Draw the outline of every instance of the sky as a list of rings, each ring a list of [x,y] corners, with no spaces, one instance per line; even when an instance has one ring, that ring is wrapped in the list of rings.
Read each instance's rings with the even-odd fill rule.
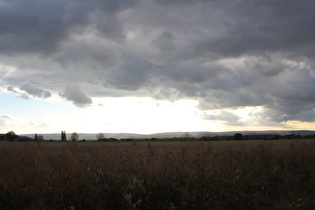
[[[61,131],[87,133],[136,133],[145,134],[163,132],[274,130],[314,129],[315,111],[315,0],[309,0],[239,0],[235,1],[219,0],[87,0],[0,0],[0,134],[13,130],[18,134],[39,133],[57,133]]]

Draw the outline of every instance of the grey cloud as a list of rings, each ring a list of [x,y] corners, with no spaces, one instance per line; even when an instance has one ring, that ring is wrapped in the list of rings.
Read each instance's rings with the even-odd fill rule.
[[[0,38],[1,52],[6,54],[30,52],[52,53],[59,49],[64,41],[68,39],[71,34],[77,31],[81,31],[92,26],[98,31],[112,38],[120,32],[112,33],[120,28],[120,23],[115,18],[117,12],[132,6],[138,1],[134,0],[130,1],[122,0],[111,0],[107,1],[93,0],[88,2],[80,0],[76,1],[72,0],[68,1],[51,1],[45,0],[40,2],[34,1],[30,1],[26,2],[22,0],[3,3],[0,8]],[[92,18],[94,13],[102,14],[96,18]]]
[[[315,29],[309,21],[315,17],[313,12],[315,7],[314,1],[304,1],[302,5],[295,1],[254,1],[244,4],[244,0],[232,4],[223,1],[218,4],[209,3],[209,6],[215,6],[210,10],[214,11],[216,10],[222,12],[220,20],[214,15],[205,16],[202,20],[208,20],[210,23],[200,30],[200,35],[193,39],[193,45],[194,53],[202,54],[207,53],[213,53],[225,56],[236,56],[253,54],[260,55],[265,55],[269,53],[279,52],[284,53],[291,53],[296,55],[301,53],[313,57],[315,52],[307,47],[308,43],[312,43],[312,38],[315,33]],[[212,30],[219,31],[219,33],[214,33]]]
[[[236,115],[230,112],[224,111],[219,112],[214,114],[208,114],[204,116],[204,119],[210,120],[214,120],[231,121],[237,121],[241,118]]]
[[[230,112],[226,111],[222,111],[212,114],[206,114],[202,117],[206,120],[214,120],[225,121],[226,124],[231,125],[240,125],[241,123],[239,122],[240,118],[240,117]]]
[[[18,52],[30,52],[39,51],[48,52],[54,50],[58,47],[59,42],[67,36],[67,31],[66,26],[63,22],[61,14],[65,12],[65,5],[61,2],[55,3],[51,1],[44,1],[40,4],[22,1],[16,1],[14,2],[8,2],[0,7],[0,42],[2,47],[1,51],[5,53]]]
[[[78,39],[70,41],[63,45],[63,50],[59,53],[53,58],[56,62],[60,64],[62,68],[75,71],[75,72],[82,71],[91,74],[88,70],[101,70],[108,69],[117,64],[119,60],[119,53],[117,49],[109,42],[101,39],[77,38]]]
[[[248,67],[248,62],[232,71],[227,69],[211,74],[199,81],[177,80],[176,83],[169,82],[164,84],[179,91],[181,95],[199,99],[199,108],[206,110],[209,109],[236,108],[246,106],[263,106],[273,111],[269,113],[278,121],[283,121],[285,116],[292,116],[297,114],[302,111],[312,110],[314,108],[315,96],[313,91],[315,82],[311,70],[301,66],[295,66],[291,64],[287,64],[270,60],[270,65],[266,63],[264,68],[256,68],[259,72],[252,72],[251,67],[257,65],[250,64]],[[268,65],[278,73],[264,74],[265,71],[270,72]],[[263,61],[254,59],[256,63],[263,64]],[[282,71],[276,70],[277,65]],[[192,77],[188,73],[186,76]],[[186,74],[179,75],[182,77]],[[203,73],[204,76],[208,74]],[[258,70],[264,70],[261,72]],[[187,71],[192,73],[193,71]]]
[[[313,111],[309,111],[300,113],[296,115],[289,116],[285,116],[282,120],[282,121],[286,121],[295,120],[305,122],[315,122],[315,114],[314,109]]]
[[[15,89],[11,86],[10,85],[7,89],[8,91],[18,94],[20,94],[18,91],[14,90]]]
[[[272,100],[266,106],[272,109],[278,110],[278,112],[282,112],[284,116],[296,115],[304,111],[311,111],[314,107],[315,99],[314,86],[315,82],[315,78],[311,74],[310,70],[306,69],[300,69],[293,71],[285,73],[287,74],[282,73],[282,80],[280,80],[276,83],[272,84],[268,87],[268,83],[266,83],[266,90],[269,90],[270,97]]]
[[[20,85],[20,89],[35,97],[43,98],[47,98],[51,96],[51,93],[49,91],[45,90],[42,89],[35,86],[28,82],[26,82]]]
[[[315,2],[310,0],[303,1],[303,3],[292,0],[288,1],[284,0],[278,1],[261,1],[257,0],[249,2],[244,0],[231,2],[229,1],[207,1],[189,2],[189,8],[180,1],[170,1],[164,2],[177,6],[177,8],[165,5],[163,14],[159,23],[161,27],[173,28],[172,32],[180,33],[182,39],[186,41],[187,48],[185,52],[188,57],[197,56],[225,56],[232,57],[244,55],[264,55],[277,52],[285,53],[289,53],[296,56],[302,54],[314,58],[314,48],[309,47],[309,44],[315,45],[312,40],[315,34],[315,29],[310,20],[315,18],[314,10],[315,8]],[[174,11],[178,14],[175,17],[171,15]],[[163,19],[168,18],[171,25]]]
[[[105,15],[102,13],[98,14],[97,14],[95,18],[96,26],[100,34],[105,36],[112,40],[119,42],[125,39],[125,36],[121,24],[117,18],[117,16],[115,15]]]
[[[155,69],[154,65],[148,61],[140,59],[139,57],[129,54],[124,54],[122,55],[124,63],[116,69],[107,73],[106,74],[106,83],[105,85],[120,89],[127,90],[135,91],[144,86],[148,85],[150,77]]]
[[[18,91],[17,91],[11,86],[10,85],[7,89],[8,91],[13,93],[17,95],[21,98],[25,99],[29,99],[29,97],[26,93],[22,93]]]
[[[263,106],[269,109],[270,114],[274,119],[278,121],[282,121],[287,117],[291,116],[293,117],[304,111],[309,111],[314,109],[315,96],[314,91],[314,86],[315,78],[311,75],[309,70],[303,70],[299,70],[294,72],[290,71],[283,73],[278,77],[260,82],[257,86],[249,86],[245,93],[247,92],[248,98],[251,97],[256,104]],[[240,95],[237,91],[234,96],[230,95],[229,99],[231,99],[234,101],[238,101]],[[239,101],[239,105],[243,106],[247,103],[242,103],[242,101]],[[232,103],[228,103],[231,105]]]
[[[173,6],[185,5],[189,5],[197,3],[201,3],[203,2],[205,3],[210,1],[208,0],[193,0],[195,1],[187,0],[171,0],[173,1],[165,0],[154,0],[155,3],[161,5],[166,6],[175,5]],[[212,0],[212,2],[216,1],[217,0]]]
[[[154,40],[153,41],[154,44],[162,50],[165,51],[172,50],[176,47],[175,40],[175,36],[169,31],[164,31]]]
[[[70,101],[75,105],[79,107],[85,107],[91,104],[92,104],[92,99],[85,94],[78,86],[74,85],[70,86],[71,85],[67,86],[66,87],[63,92],[59,93],[59,94],[61,97],[66,99]]]

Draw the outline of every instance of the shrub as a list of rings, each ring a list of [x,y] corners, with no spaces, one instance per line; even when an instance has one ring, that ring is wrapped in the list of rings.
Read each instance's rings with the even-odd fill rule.
[[[15,133],[14,131],[11,131],[7,132],[5,136],[6,136],[6,139],[12,142],[13,141],[18,137]]]
[[[71,135],[71,141],[75,142],[75,140],[76,142],[79,136],[76,132],[73,132]]]

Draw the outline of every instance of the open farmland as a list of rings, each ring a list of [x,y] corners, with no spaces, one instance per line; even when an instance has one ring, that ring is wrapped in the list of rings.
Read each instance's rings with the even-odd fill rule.
[[[186,142],[51,142],[34,143],[32,142],[12,143],[5,142],[0,144],[0,209],[175,209],[299,209],[311,209],[315,204],[315,195],[314,191],[315,181],[315,140],[282,140],[280,141],[231,141],[209,142],[196,141]]]

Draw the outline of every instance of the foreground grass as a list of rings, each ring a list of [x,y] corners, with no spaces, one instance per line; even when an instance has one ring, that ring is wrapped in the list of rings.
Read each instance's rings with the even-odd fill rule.
[[[0,209],[300,209],[312,209],[315,205],[315,140],[307,141],[280,141],[216,142],[197,142],[113,143],[90,143],[86,142],[78,143],[0,143]]]

